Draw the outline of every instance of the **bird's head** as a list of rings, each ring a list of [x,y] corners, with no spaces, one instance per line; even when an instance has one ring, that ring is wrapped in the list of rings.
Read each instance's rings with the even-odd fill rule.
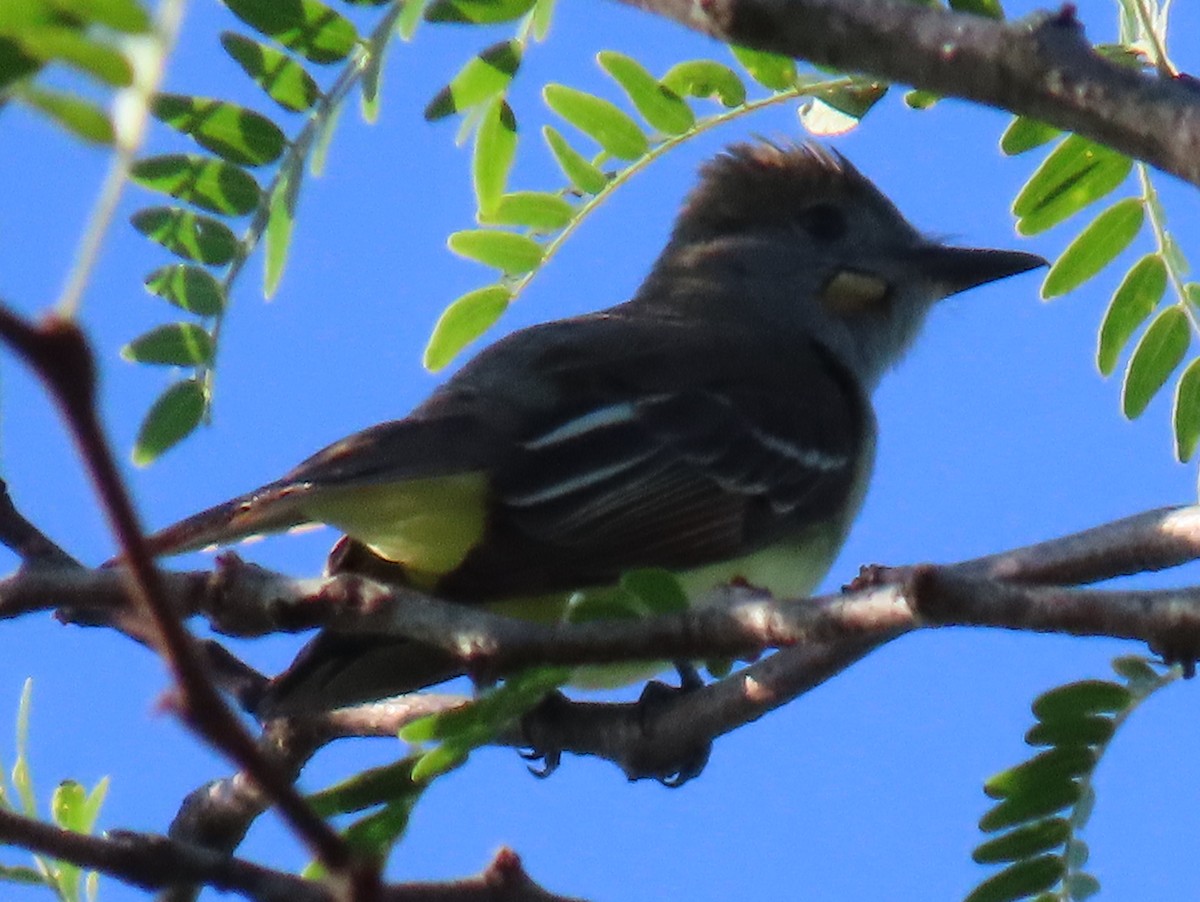
[[[1046,264],[1041,257],[1023,252],[954,247],[927,238],[911,226],[891,202],[840,154],[812,144],[785,146],[762,142],[733,146],[703,167],[700,183],[686,201],[667,246],[637,300],[642,303],[668,303],[678,314],[757,319],[786,334],[789,329],[822,342],[870,388],[912,343],[931,305],[943,297]]]

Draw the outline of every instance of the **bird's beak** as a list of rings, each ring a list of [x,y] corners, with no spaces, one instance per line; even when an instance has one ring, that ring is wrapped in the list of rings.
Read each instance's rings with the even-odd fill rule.
[[[943,288],[945,297],[977,286],[1048,265],[1047,261],[1038,255],[1016,251],[957,247],[929,244],[916,251],[915,259],[909,258],[915,269],[923,277]]]

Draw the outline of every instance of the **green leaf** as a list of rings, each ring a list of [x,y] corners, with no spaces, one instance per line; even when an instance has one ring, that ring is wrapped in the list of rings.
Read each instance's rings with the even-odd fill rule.
[[[541,42],[546,39],[552,20],[555,7],[555,0],[535,0],[535,4],[532,12],[531,31],[535,40]]]
[[[633,119],[610,102],[590,94],[563,85],[551,83],[543,88],[543,98],[550,108],[568,122],[595,140],[605,152],[614,157],[631,160],[640,158],[647,153],[649,146],[647,137]]]
[[[1094,787],[1090,781],[1083,786],[1079,798],[1072,809],[1073,821],[1080,827],[1085,826],[1094,810],[1096,798]],[[1068,851],[1077,846],[1086,846],[1078,840],[1073,840],[1068,847]]]
[[[197,380],[190,379],[176,383],[168,388],[154,403],[140,427],[132,454],[133,463],[140,466],[148,465],[192,432],[200,422],[206,406],[205,390]]]
[[[18,42],[11,37],[5,36],[4,32],[0,29],[0,90],[4,90],[19,81],[38,72],[43,65],[42,61],[23,51]],[[0,874],[5,873],[0,868]]]
[[[450,249],[459,255],[498,269],[509,275],[521,274],[537,267],[543,258],[544,250],[541,245],[526,236],[507,232],[487,230],[464,230],[450,234],[447,242]]]
[[[1071,834],[1070,822],[1062,818],[1052,818],[1023,826],[980,845],[972,854],[973,860],[979,864],[998,863],[1030,858],[1064,844]]]
[[[865,80],[855,80],[850,84],[825,89],[816,95],[817,99],[857,122],[888,93],[888,85],[875,82],[865,82]]]
[[[214,276],[204,269],[186,264],[171,264],[155,271],[147,277],[144,284],[148,291],[191,313],[201,316],[217,316],[225,309],[226,301],[224,289]]]
[[[1100,889],[1099,881],[1093,875],[1085,873],[1074,873],[1065,876],[1065,886],[1072,902],[1082,902],[1098,893]]]
[[[264,258],[264,294],[266,298],[272,297],[277,289],[285,267],[292,234],[301,173],[299,171],[280,179],[277,183],[270,198],[268,218],[264,234],[265,251]]]
[[[380,810],[364,817],[349,825],[344,832],[345,840],[360,853],[378,860],[385,859],[396,842],[403,837],[408,825],[411,813],[417,800],[417,795],[386,805]]]
[[[413,757],[407,757],[398,761],[366,770],[325,789],[307,796],[307,801],[318,815],[327,818],[340,814],[355,812],[398,799],[421,789],[412,782]]]
[[[810,134],[820,137],[830,137],[842,135],[857,127],[859,120],[836,109],[818,98],[807,100],[800,108],[799,114],[802,125]]]
[[[1095,753],[1087,747],[1073,746],[1063,746],[1049,749],[1022,763],[992,776],[984,783],[984,791],[990,797],[998,799],[1015,799],[1040,793],[1048,787],[1069,784],[1071,779],[1092,769],[1095,764]]]
[[[796,81],[796,71],[795,62],[790,58],[776,54],[751,49],[730,44],[730,49],[734,56],[743,66],[755,81],[767,88],[776,92],[788,90],[794,86]]]
[[[1085,841],[1075,837],[1067,843],[1063,857],[1069,868],[1080,869],[1086,865],[1090,856],[1090,851]],[[1077,830],[1085,825],[1077,819],[1075,825]]]
[[[912,109],[923,110],[930,108],[934,105],[941,99],[942,96],[929,91],[919,90],[910,90],[904,96],[904,103]]]
[[[527,227],[542,232],[556,231],[566,226],[576,216],[576,208],[561,196],[544,192],[518,191],[501,195],[493,207],[486,211],[480,210],[479,221],[484,224]]]
[[[347,57],[358,41],[358,34],[350,21],[318,0],[221,0],[237,17],[260,33],[268,36],[314,63],[325,64],[337,62]]]
[[[269,97],[286,110],[299,112],[311,109],[320,97],[321,93],[316,83],[303,67],[288,55],[276,49],[231,32],[224,32],[221,36],[221,43],[225,50]]]
[[[1191,332],[1186,313],[1177,305],[1165,309],[1156,317],[1137,344],[1129,361],[1122,390],[1122,408],[1126,418],[1133,419],[1141,415],[1151,400],[1182,361],[1190,343]]]
[[[114,139],[113,125],[107,113],[93,104],[73,94],[49,90],[30,83],[22,88],[18,96],[25,103],[43,113],[80,138],[99,144],[111,144]]]
[[[1080,798],[1081,791],[1078,783],[1070,781],[1048,783],[1037,792],[1024,793],[1001,801],[982,817],[978,827],[985,832],[995,832],[1002,829],[1046,817],[1071,806]]]
[[[840,135],[852,130],[866,114],[887,92],[887,85],[870,82],[856,82],[849,85],[822,91],[801,107],[800,114],[801,122],[810,133],[820,136]]]
[[[460,351],[490,328],[507,308],[511,300],[511,292],[503,286],[492,285],[463,294],[443,311],[436,324],[424,354],[423,366],[432,371],[438,371],[451,362]]]
[[[1145,52],[1139,48],[1119,43],[1102,43],[1094,45],[1093,51],[1106,60],[1117,64],[1129,69],[1143,71],[1151,71],[1155,68]]]
[[[1079,235],[1072,242],[1053,264],[1042,285],[1042,298],[1047,299],[1065,294],[1092,278],[1128,247],[1140,231],[1145,219],[1145,210],[1140,198],[1128,198],[1118,202],[1102,213]]]
[[[535,0],[434,0],[425,11],[425,21],[478,24],[491,24],[515,20],[525,14],[533,7]]]
[[[621,53],[605,50],[598,53],[598,60],[607,73],[623,88],[632,103],[649,125],[666,135],[679,135],[688,131],[695,125],[695,117],[692,111],[676,92],[662,84],[634,59]]]
[[[14,39],[24,53],[34,58],[45,61],[57,60],[79,71],[113,87],[121,88],[131,86],[133,78],[132,67],[124,55],[113,47],[92,39],[74,28],[51,27],[24,28]]]
[[[1160,674],[1141,655],[1124,655],[1116,658],[1111,662],[1115,672],[1129,683],[1131,691],[1137,696],[1141,696],[1147,688],[1156,687],[1160,681]]]
[[[1039,722],[1026,733],[1025,740],[1030,745],[1062,746],[1079,745],[1099,745],[1109,741],[1115,728],[1114,720],[1110,717],[1093,715],[1084,715],[1073,718],[1060,718],[1047,722]]]
[[[142,186],[194,204],[204,209],[229,215],[244,215],[254,210],[259,203],[261,191],[255,179],[244,170],[230,163],[193,154],[174,154],[147,158],[137,161],[131,169],[131,178]]]
[[[80,831],[87,834],[92,833],[100,811],[107,794],[110,782],[109,777],[102,777],[87,796],[80,817]]]
[[[172,94],[160,94],[153,100],[152,111],[154,116],[178,131],[194,138],[198,144],[230,162],[243,165],[258,166],[273,162],[281,156],[287,144],[284,134],[272,121],[256,113],[231,103],[212,99]]]
[[[1130,269],[1111,299],[1099,332],[1097,354],[1097,365],[1102,375],[1109,376],[1114,370],[1120,354],[1130,338],[1143,321],[1154,311],[1164,296],[1167,285],[1167,270],[1164,259],[1156,253],[1145,256]]]
[[[1032,713],[1040,720],[1048,722],[1059,719],[1071,719],[1094,714],[1116,714],[1125,710],[1133,698],[1125,686],[1110,681],[1090,679],[1073,682],[1052,689],[1038,696],[1031,704]]]
[[[135,0],[52,0],[53,5],[87,22],[103,25],[111,29],[129,34],[145,33],[151,30],[152,23],[150,17]]]
[[[543,126],[543,135],[558,164],[570,182],[583,193],[596,194],[603,190],[608,183],[607,176],[598,168],[572,147],[560,133],[551,126]]]
[[[440,90],[425,108],[424,114],[426,121],[435,121],[485,102],[505,91],[520,66],[522,55],[522,46],[517,40],[508,40],[490,46],[468,61],[445,87]]]
[[[949,0],[949,7],[955,11],[978,15],[999,20],[1004,19],[1004,13],[999,0]]]
[[[466,761],[470,750],[459,745],[450,743],[443,743],[422,755],[418,760],[413,770],[414,780],[428,782],[458,767]]]
[[[511,109],[505,100],[498,97],[491,101],[484,111],[476,132],[472,162],[472,178],[478,209],[485,214],[494,207],[505,190],[508,177],[516,153],[517,137],[517,124]]]
[[[46,886],[46,880],[39,871],[29,867],[0,865],[0,880],[7,882],[41,886]]]
[[[187,367],[205,365],[211,361],[214,347],[211,335],[202,327],[194,323],[178,322],[158,327],[140,336],[121,349],[121,356],[125,360],[147,364],[170,365]]]
[[[623,575],[619,583],[620,587],[633,595],[644,604],[648,614],[666,614],[686,612],[689,607],[689,600],[677,577],[669,571],[656,568],[646,568],[627,572]]]
[[[1013,119],[1001,137],[1000,148],[1005,155],[1014,156],[1043,145],[1060,135],[1061,131],[1054,127],[1029,118],[1018,116]]]
[[[411,41],[423,17],[426,5],[425,0],[409,0],[404,4],[396,22],[396,31],[404,41]]]
[[[83,785],[73,780],[65,780],[56,787],[51,798],[50,811],[53,822],[64,829],[76,832],[83,832],[83,821],[87,795]]]
[[[229,228],[217,220],[177,207],[156,207],[140,210],[130,218],[135,228],[147,237],[179,256],[210,265],[222,265],[227,263],[235,256],[239,247],[238,239]]]
[[[676,64],[660,79],[663,86],[681,96],[690,96],[715,99],[729,109],[746,103],[746,88],[739,76],[729,67],[712,60],[691,60]]]
[[[1065,220],[1086,206],[1111,192],[1125,180],[1132,168],[1132,160],[1106,147],[1076,135],[1070,135],[1047,157],[1019,193],[1013,204],[1013,212],[1018,218],[1017,231],[1026,236],[1039,233]]]
[[[319,176],[323,172],[329,151],[342,111],[342,103],[337,103],[328,111],[323,120],[318,121],[318,130],[309,160],[309,171],[315,176]]]
[[[1062,877],[1065,869],[1060,857],[1048,855],[1015,863],[982,883],[966,897],[965,902],[1014,902],[1028,897],[1054,886]]]
[[[360,110],[365,122],[373,124],[378,121],[384,65],[390,45],[390,32],[369,44],[365,62],[362,67],[362,73],[360,82],[361,96]]]
[[[608,587],[578,591],[572,594],[566,614],[566,621],[573,624],[610,620],[636,620],[644,618],[645,610],[643,603],[634,595],[619,587]]]
[[[31,818],[36,818],[36,797],[28,757],[28,742],[32,692],[32,679],[27,678],[24,683],[19,701],[16,722],[16,758],[12,771],[11,780],[20,800],[22,813]]]
[[[1200,357],[1190,363],[1181,376],[1176,388],[1173,409],[1174,428],[1177,458],[1182,462],[1188,462],[1195,453],[1200,437]]]
[[[404,742],[414,743],[442,740],[485,742],[501,728],[540,702],[546,694],[562,686],[570,677],[572,669],[559,667],[538,667],[511,676],[503,683],[487,691],[468,704],[411,722],[399,731],[399,736]]]

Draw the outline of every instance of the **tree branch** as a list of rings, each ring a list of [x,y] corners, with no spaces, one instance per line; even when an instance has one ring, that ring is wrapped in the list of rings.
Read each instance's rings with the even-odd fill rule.
[[[957,97],[1020,114],[1094,139],[1200,186],[1200,92],[1194,79],[1143,73],[1099,57],[1085,39],[1072,7],[1010,23],[925,6],[904,0],[620,0],[625,3],[672,20],[722,41],[783,54],[844,71],[865,73],[950,97]]]
[[[162,573],[163,596],[180,616],[201,613],[224,632],[243,636],[318,626],[402,635],[439,644],[457,654],[474,674],[491,678],[538,664],[593,664],[635,659],[752,657],[773,646],[782,650],[698,691],[649,697],[638,704],[580,704],[554,698],[527,716],[521,728],[496,738],[499,744],[534,746],[552,767],[563,751],[612,759],[630,777],[682,782],[702,767],[713,739],[765,714],[847,668],[876,647],[917,627],[969,625],[1142,639],[1170,660],[1192,661],[1200,647],[1200,590],[1106,591],[1063,587],[1175,566],[1200,557],[1200,506],[1154,510],[1072,535],[954,565],[868,569],[847,593],[815,599],[773,600],[746,588],[727,589],[709,608],[678,616],[551,627],[511,619],[352,576],[298,581],[245,563],[231,553],[220,557],[215,572]],[[268,723],[257,754],[279,778],[292,782],[317,748],[342,736],[389,736],[413,718],[463,704],[460,697],[418,695],[384,703]],[[25,568],[0,583],[0,618],[68,603],[83,609],[120,609],[127,604],[119,570]],[[269,800],[253,782],[238,774],[192,793],[172,827],[171,836],[230,853]],[[180,886],[166,898],[187,899],[190,892]]]
[[[160,574],[148,551],[134,507],[103,431],[96,403],[96,368],[90,344],[76,322],[52,314],[34,325],[0,304],[0,339],[16,352],[45,384],[73,437],[126,561],[124,593],[129,600],[125,612],[145,619],[143,637],[162,657],[172,676],[177,690],[171,697],[171,708],[196,734],[234,761],[269,792],[282,817],[330,871],[339,873],[369,896],[379,879],[377,866],[362,860],[340,836],[306,804],[291,784],[266,766],[250,736],[208,677],[205,659],[164,591]]]
[[[61,829],[0,808],[0,841],[104,873],[145,890],[165,889],[186,881],[238,893],[257,902],[335,902],[362,897],[346,895],[333,884],[308,880],[161,836],[117,830],[105,836],[90,836]],[[479,876],[452,881],[397,884],[380,888],[379,902],[577,902],[549,892],[537,885],[525,872],[516,853],[502,848]]]

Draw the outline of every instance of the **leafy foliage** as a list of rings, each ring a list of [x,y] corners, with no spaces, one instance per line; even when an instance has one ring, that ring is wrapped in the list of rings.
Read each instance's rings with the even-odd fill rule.
[[[371,120],[377,112],[382,61],[392,36],[412,37],[418,21],[488,24],[516,22],[515,35],[485,48],[469,60],[426,107],[427,120],[461,115],[465,134],[473,134],[472,177],[480,228],[457,231],[447,242],[454,252],[500,271],[499,280],[452,301],[436,327],[425,357],[428,366],[441,367],[491,326],[585,218],[609,194],[675,144],[765,106],[802,97],[810,98],[800,113],[810,128],[841,130],[865,113],[887,88],[857,77],[798,74],[792,60],[739,48],[733,53],[766,96],[749,99],[747,83],[728,66],[711,60],[683,61],[657,79],[633,58],[610,50],[597,57],[648,129],[613,101],[561,84],[547,84],[542,93],[548,108],[570,127],[599,146],[599,152],[584,152],[549,123],[542,129],[547,144],[570,186],[553,190],[509,190],[507,183],[517,149],[517,118],[506,97],[532,41],[544,39],[553,14],[553,0],[445,0],[386,5],[370,35],[360,36],[350,19],[317,0],[278,4],[257,0],[223,0],[255,34],[222,34],[221,47],[278,107],[304,117],[298,129],[289,129],[268,114],[220,99],[180,94],[160,94],[152,104],[152,115],[192,141],[203,153],[173,153],[141,159],[131,170],[134,181],[179,203],[140,210],[131,219],[140,232],[186,262],[158,268],[146,278],[146,288],[192,318],[158,326],[128,342],[122,355],[132,362],[179,367],[183,372],[163,390],[144,420],[132,457],[147,464],[191,432],[208,415],[221,332],[231,288],[260,241],[265,245],[264,294],[271,295],[282,278],[306,165],[316,173],[342,102],[353,86],[361,84],[364,116]],[[708,99],[722,107],[719,113],[698,119],[691,103]],[[336,74],[323,78],[312,66],[340,65]],[[609,171],[612,161],[625,161],[623,170]]]
[[[151,29],[151,19],[138,0],[106,0],[100,3],[83,0],[25,0],[0,4],[0,105],[12,99],[42,113],[74,136],[99,144],[113,144],[116,131],[110,114],[100,105],[75,93],[52,89],[38,83],[36,78],[48,66],[66,66],[102,90],[126,88],[133,84],[134,67],[131,58],[121,45],[122,36],[143,34]]]
[[[1186,280],[1189,264],[1167,228],[1167,218],[1148,167],[1103,146],[1074,135],[1063,136],[1047,125],[1017,118],[1001,138],[1001,149],[1008,154],[1019,154],[1052,142],[1057,142],[1013,202],[1019,232],[1030,236],[1056,226],[1108,197],[1136,172],[1138,192],[1106,207],[1068,244],[1045,278],[1041,293],[1046,300],[1068,293],[1099,274],[1133,244],[1149,224],[1154,247],[1130,266],[1112,295],[1100,327],[1096,357],[1098,369],[1106,376],[1115,371],[1122,352],[1141,329],[1122,377],[1121,410],[1128,419],[1137,418],[1177,372],[1172,412],[1177,458],[1189,461],[1200,442],[1200,357],[1183,366],[1194,334],[1200,333],[1196,303],[1200,296],[1200,283]],[[1147,0],[1122,0],[1121,44],[1097,48],[1107,56],[1129,66],[1174,72],[1165,53],[1168,4],[1155,5]]]
[[[1095,877],[1083,870],[1088,858],[1087,845],[1077,836],[1087,823],[1095,802],[1092,777],[1113,736],[1136,707],[1154,692],[1179,678],[1180,670],[1173,669],[1160,673],[1142,658],[1131,656],[1114,660],[1114,668],[1124,682],[1088,680],[1060,686],[1037,697],[1031,708],[1038,722],[1025,734],[1028,745],[1044,750],[1022,763],[997,774],[984,783],[984,792],[997,803],[980,819],[980,830],[993,836],[978,846],[972,855],[979,864],[1003,865],[1003,869],[988,878],[967,896],[967,902],[1004,902],[1035,897],[1040,902],[1074,902],[1088,898],[1100,889]]]
[[[0,882],[40,885],[50,889],[61,902],[77,902],[85,898],[90,902],[95,899],[98,885],[98,875],[94,872],[85,873],[74,864],[34,854],[32,867],[0,864]],[[0,808],[18,812],[30,818],[38,817],[35,789],[28,754],[28,743],[32,688],[32,680],[26,680],[18,708],[16,730],[16,758],[10,775],[11,792],[0,775]],[[74,780],[64,780],[54,789],[49,806],[51,822],[62,829],[85,834],[92,833],[108,788],[108,778],[102,778],[90,791]]]
[[[411,35],[413,8],[420,12],[421,3],[388,4],[370,35],[361,37],[351,20],[317,0],[276,3],[271,0],[225,0],[225,5],[257,35],[222,34],[221,46],[273,103],[286,112],[303,116],[302,124],[292,132],[265,113],[219,99],[177,94],[158,94],[152,105],[152,114],[208,153],[165,154],[136,162],[130,176],[143,187],[166,194],[183,205],[146,208],[135,213],[131,222],[148,238],[188,262],[158,268],[144,280],[147,290],[194,318],[158,326],[128,342],[121,354],[129,361],[182,368],[183,372],[163,390],[143,421],[132,455],[135,463],[148,464],[193,431],[205,418],[212,402],[213,368],[218,357],[220,333],[232,286],[260,241],[265,245],[264,294],[271,296],[282,279],[305,168],[317,169],[343,100],[356,84],[363,86],[364,114],[371,118],[378,104],[381,63],[388,43],[397,30]],[[343,64],[335,76],[320,78],[310,67]],[[238,236],[240,218],[251,217]],[[251,168],[266,172],[260,178],[249,172]]]
[[[548,190],[509,190],[507,180],[518,145],[517,116],[506,99],[535,23],[548,7],[539,2],[526,15],[513,39],[492,45],[468,61],[426,107],[426,118],[435,121],[456,113],[464,116],[464,128],[474,132],[472,174],[477,202],[476,220],[482,228],[463,230],[448,236],[451,251],[499,271],[499,278],[452,301],[436,324],[425,354],[425,366],[435,370],[448,364],[466,345],[480,337],[519,296],[592,211],[621,186],[675,146],[724,123],[771,105],[808,98],[800,113],[809,129],[845,130],[886,93],[886,86],[860,77],[799,74],[791,59],[741,48],[731,50],[759,92],[755,98],[745,78],[723,63],[706,59],[679,62],[657,79],[640,62],[625,54],[602,50],[596,62],[611,77],[640,121],[613,101],[563,84],[545,84],[541,94],[546,107],[573,132],[595,145],[593,150],[584,149],[549,122],[541,130],[547,148],[567,184]],[[693,102],[715,102],[721,111],[699,116]]]

